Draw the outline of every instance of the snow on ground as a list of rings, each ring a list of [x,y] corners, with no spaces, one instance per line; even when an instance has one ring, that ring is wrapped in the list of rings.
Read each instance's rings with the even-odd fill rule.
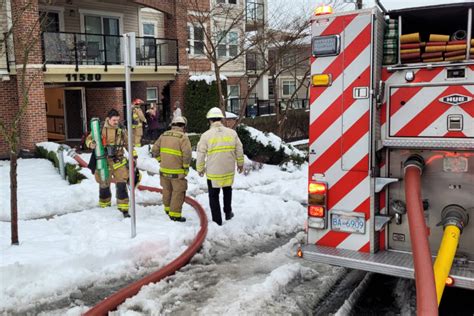
[[[92,179],[85,179],[80,184],[74,185],[70,185],[64,180],[60,176],[57,170],[50,161],[43,159],[18,159],[18,215],[20,220],[35,219],[35,218],[58,215],[95,207],[97,204],[97,198],[98,184]],[[0,183],[0,221],[10,221],[10,189],[9,176],[10,168],[9,161],[0,161],[0,177],[2,180]]]
[[[292,239],[290,242],[269,252],[258,253],[254,256],[247,255],[235,258],[230,262],[200,265],[199,261],[177,273],[166,282],[161,282],[143,287],[137,295],[125,301],[118,309],[119,314],[125,316],[144,315],[251,315],[312,314],[312,308],[322,299],[339,275],[343,273],[343,269],[296,260],[287,256],[296,239]],[[299,290],[295,288],[303,284]],[[310,306],[301,306],[305,304]]]
[[[111,208],[100,209],[96,207],[98,200],[98,187],[89,171],[89,178],[76,185],[69,185],[62,179],[49,161],[42,159],[20,159],[19,164],[19,228],[20,246],[10,246],[10,237],[9,208],[8,180],[1,182],[0,213],[4,222],[0,222],[0,249],[2,256],[0,263],[0,313],[23,310],[69,297],[71,292],[119,278],[131,278],[152,267],[161,267],[179,255],[192,240],[199,227],[198,217],[188,205],[184,206],[183,215],[189,219],[186,223],[171,222],[163,212],[160,194],[148,192],[137,192],[137,237],[130,240],[130,219],[124,219],[114,207],[115,199]],[[234,218],[220,227],[211,221],[206,243],[203,250],[205,254],[214,243],[230,247],[277,234],[293,233],[303,226],[306,210],[300,203],[305,200],[307,165],[284,173],[277,166],[265,166],[261,170],[253,171],[247,176],[237,175],[234,187],[233,202]],[[204,206],[210,221],[206,180],[192,170],[188,176],[189,186],[188,194],[198,200]],[[138,150],[138,166],[157,172],[158,162],[149,156],[148,148],[144,146]],[[146,185],[159,186],[159,176],[143,173],[142,183]],[[8,179],[9,167],[8,162],[0,162],[0,174],[2,179]],[[302,273],[300,268],[289,265],[280,271],[293,274]],[[285,282],[278,271],[267,282]],[[43,219],[29,220],[39,216],[48,216]]]
[[[289,155],[296,155],[304,157],[305,155],[303,152],[285,143],[281,138],[276,135],[272,133],[265,133],[261,131],[249,126],[244,126],[251,134],[252,138],[256,140],[264,145],[270,145],[277,149],[277,150],[281,147],[283,147],[286,154]]]

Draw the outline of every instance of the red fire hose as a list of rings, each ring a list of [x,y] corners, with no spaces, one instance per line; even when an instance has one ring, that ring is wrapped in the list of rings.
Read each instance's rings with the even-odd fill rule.
[[[86,312],[84,315],[96,316],[97,315],[107,315],[109,311],[114,310],[128,298],[134,296],[138,293],[142,286],[162,280],[164,278],[173,274],[182,267],[187,264],[198,251],[202,245],[205,239],[207,233],[208,223],[207,217],[203,208],[197,201],[187,196],[186,195],[185,202],[194,208],[198,214],[200,221],[200,229],[190,246],[177,258],[161,269],[135,282],[120,290],[116,293],[102,301]],[[139,185],[137,190],[161,193],[161,189],[153,187]],[[83,167],[87,167],[87,163],[77,155],[73,158]]]
[[[424,316],[431,316],[438,315],[438,310],[437,297],[432,263],[432,259],[428,239],[428,232],[424,216],[424,212],[421,197],[421,175],[424,165],[424,161],[422,157],[415,155],[409,158],[405,163],[405,194],[410,235],[414,263],[417,301],[417,315]]]

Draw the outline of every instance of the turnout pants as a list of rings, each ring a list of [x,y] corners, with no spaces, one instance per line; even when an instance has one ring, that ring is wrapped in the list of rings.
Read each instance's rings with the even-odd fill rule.
[[[207,180],[208,187],[209,201],[212,216],[212,220],[218,224],[218,225],[222,225],[222,220],[220,203],[219,199],[220,193],[220,188],[212,188],[212,180]],[[232,211],[231,203],[232,201],[232,187],[228,186],[222,188],[224,197],[224,213],[229,215]]]
[[[160,175],[160,183],[163,189],[163,201],[165,212],[171,217],[181,218],[182,206],[183,205],[187,188],[187,180],[184,178],[173,178]]]
[[[132,127],[133,139],[133,145],[136,147],[141,147],[141,141],[143,134],[143,128],[142,126]]]
[[[111,179],[114,179],[116,184],[116,190],[117,208],[123,212],[127,212],[129,208],[129,201],[127,185],[128,177],[128,167],[127,160],[125,159],[118,163],[114,163],[111,159],[108,159],[109,171],[109,179],[103,182],[97,170],[95,173],[95,178],[99,185],[99,207],[106,207],[111,206],[111,194],[110,185]]]

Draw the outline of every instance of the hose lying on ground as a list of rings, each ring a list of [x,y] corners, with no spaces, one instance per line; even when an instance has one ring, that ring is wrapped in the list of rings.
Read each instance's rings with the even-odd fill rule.
[[[205,239],[207,233],[208,223],[207,217],[203,208],[197,201],[187,196],[186,195],[185,202],[193,207],[198,214],[200,221],[200,229],[190,246],[177,258],[162,268],[131,284],[122,289],[100,302],[84,314],[92,316],[99,315],[107,315],[109,311],[113,311],[128,298],[135,296],[143,286],[152,283],[158,282],[164,278],[173,274],[182,267],[188,263],[191,259],[200,249]],[[137,188],[142,191],[148,191],[160,193],[163,191],[159,188],[139,185]],[[73,157],[82,167],[87,167],[87,163],[77,155]]]

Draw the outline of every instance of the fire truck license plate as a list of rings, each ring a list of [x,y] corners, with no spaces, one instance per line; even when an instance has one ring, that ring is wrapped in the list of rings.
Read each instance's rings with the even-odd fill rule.
[[[333,213],[331,219],[331,230],[338,231],[365,234],[365,218],[363,217],[337,214]]]

